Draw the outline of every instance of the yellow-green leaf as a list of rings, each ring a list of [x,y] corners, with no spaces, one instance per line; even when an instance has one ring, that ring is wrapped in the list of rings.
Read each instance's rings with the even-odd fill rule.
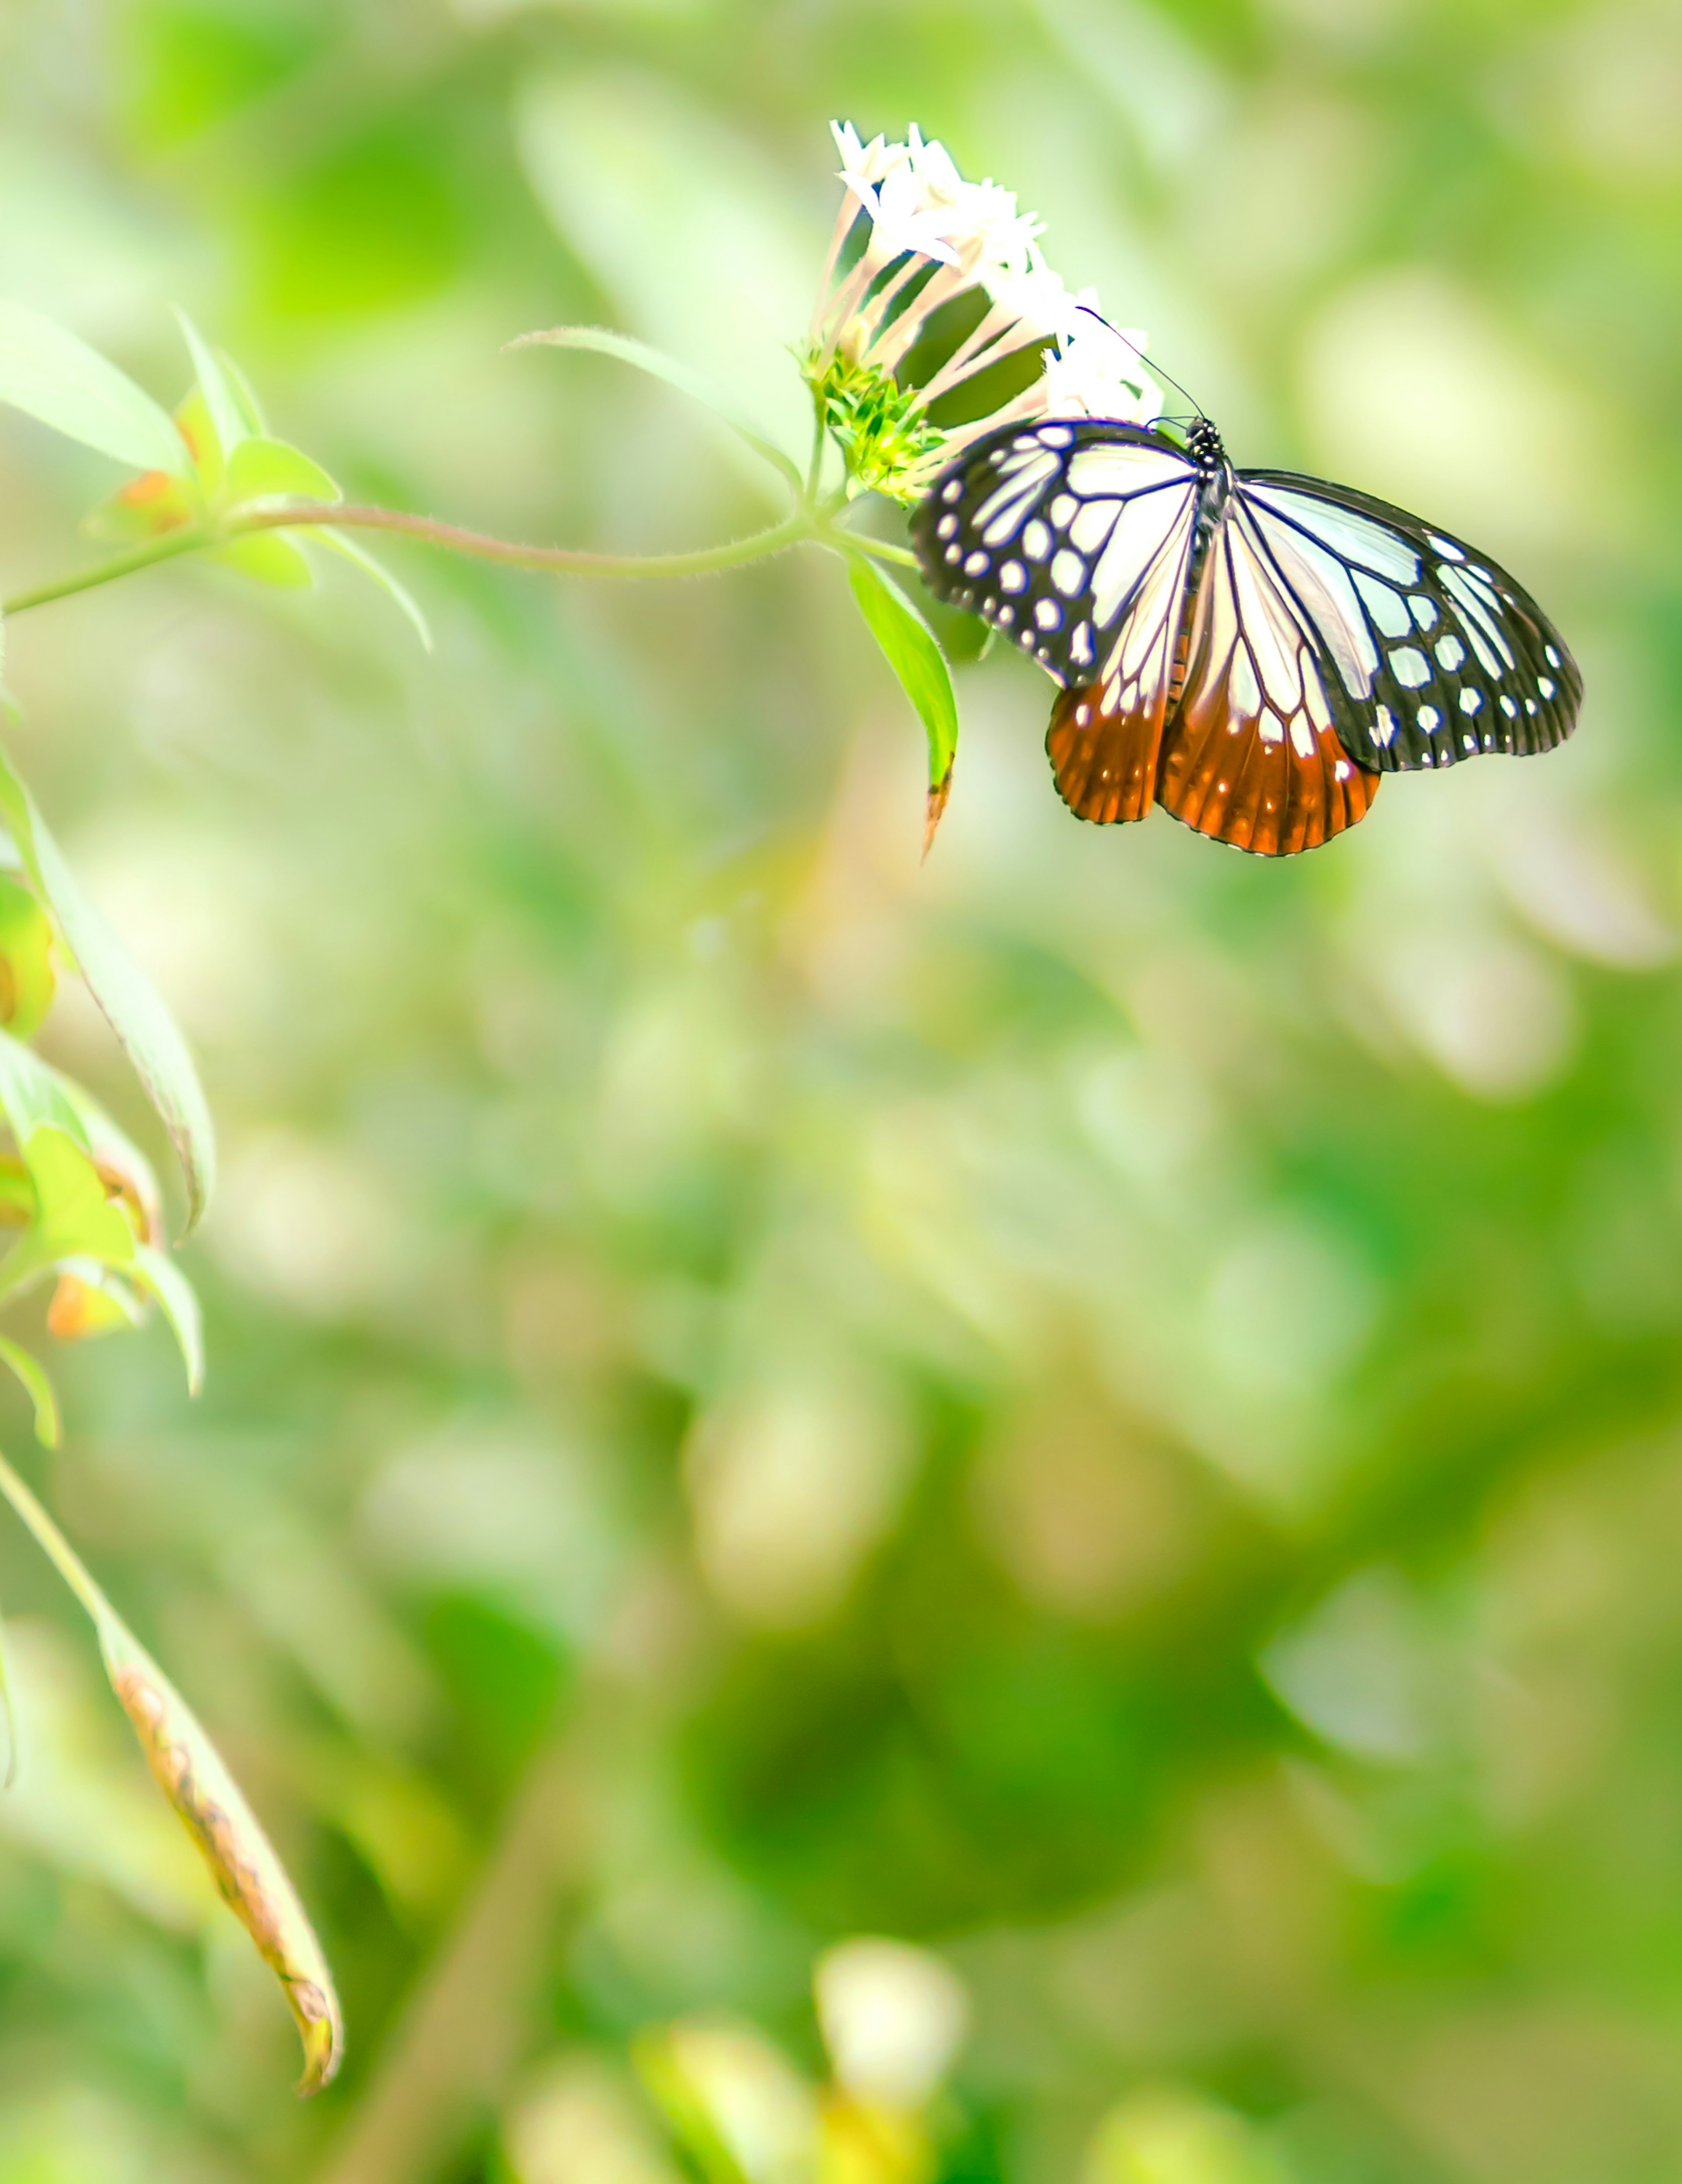
[[[305,499],[316,502],[336,502],[343,499],[340,488],[326,470],[298,449],[279,439],[253,437],[242,439],[228,457],[221,495],[226,505],[235,508],[259,501]]]
[[[51,922],[34,893],[10,874],[0,873],[0,1025],[20,1039],[28,1039],[44,1018],[56,989],[51,955],[53,935]]]
[[[35,1427],[37,1438],[46,1447],[57,1448],[61,1432],[60,1414],[55,1392],[44,1367],[28,1350],[8,1338],[0,1337],[0,1362],[8,1368],[31,1397],[35,1414]]]
[[[911,601],[863,555],[849,555],[849,572],[855,599],[866,623],[924,725],[927,738],[929,769],[924,845],[926,856],[947,801],[958,734],[958,715],[950,671],[934,635]]]
[[[298,2027],[306,2061],[298,2092],[313,2094],[332,2079],[343,2057],[343,2025],[331,1970],[291,1880],[234,1779],[190,1708],[122,1620],[42,1505],[3,1457],[0,1457],[0,1489],[92,1619],[111,1685],[134,1727],[152,1773],[203,1857],[224,1900],[239,1919],[279,1981]]]
[[[214,1186],[215,1152],[210,1114],[187,1045],[162,1002],[98,910],[81,891],[22,780],[0,752],[0,811],[37,892],[56,919],[62,943],[128,1055],[153,1104],[164,1122],[181,1159],[187,1191],[187,1228],[201,1218]]]
[[[279,588],[308,588],[315,584],[315,572],[303,549],[292,539],[272,531],[250,534],[210,550],[208,557],[267,585]]]
[[[0,302],[0,401],[23,410],[58,432],[141,471],[159,471],[185,477],[190,469],[187,450],[167,413],[117,367],[58,324],[15,302]]]
[[[185,1362],[189,1394],[197,1396],[203,1387],[204,1360],[202,1314],[197,1294],[190,1282],[169,1256],[152,1246],[136,1245],[135,1272],[141,1284],[158,1301],[176,1338]]]

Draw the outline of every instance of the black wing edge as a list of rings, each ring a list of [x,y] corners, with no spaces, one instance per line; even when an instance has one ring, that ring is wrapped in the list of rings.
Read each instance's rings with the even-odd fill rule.
[[[1491,749],[1529,756],[1559,747],[1577,726],[1584,691],[1582,672],[1559,630],[1524,587],[1490,555],[1453,532],[1373,495],[1306,474],[1270,469],[1237,471],[1238,483],[1277,486],[1368,518],[1397,532],[1422,558],[1422,589],[1463,626],[1464,616],[1435,573],[1454,558],[1440,551],[1439,541],[1493,579],[1506,609],[1501,627],[1514,649],[1531,694],[1546,680],[1555,684],[1551,699],[1534,696],[1534,713],[1523,713],[1510,732],[1512,739],[1478,738],[1475,749],[1433,741],[1408,724],[1423,692],[1402,688],[1381,670],[1369,702],[1353,698],[1328,662],[1324,677],[1339,740],[1352,760],[1370,770],[1393,772],[1434,769]],[[1379,704],[1389,705],[1400,727],[1387,745],[1377,743],[1372,719]],[[1480,684],[1499,702],[1501,682],[1482,676],[1463,679]],[[1381,638],[1373,632],[1381,661],[1385,658]]]

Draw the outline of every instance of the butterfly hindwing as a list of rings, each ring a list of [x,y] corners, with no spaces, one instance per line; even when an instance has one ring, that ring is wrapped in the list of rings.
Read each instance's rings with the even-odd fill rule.
[[[1325,687],[1342,743],[1362,765],[1389,772],[1439,768],[1488,750],[1523,755],[1552,749],[1572,733],[1582,695],[1582,678],[1561,637],[1530,596],[1486,555],[1387,504],[1325,482],[1283,472],[1241,472],[1234,493],[1263,540],[1278,577],[1321,636],[1334,664]]]
[[[1193,603],[1184,686],[1161,745],[1156,794],[1166,810],[1203,833],[1262,855],[1288,855],[1317,846],[1362,819],[1378,791],[1378,775],[1351,761],[1334,727],[1327,682],[1333,671],[1323,642],[1280,583],[1256,525],[1236,496],[1228,499],[1214,530]]]

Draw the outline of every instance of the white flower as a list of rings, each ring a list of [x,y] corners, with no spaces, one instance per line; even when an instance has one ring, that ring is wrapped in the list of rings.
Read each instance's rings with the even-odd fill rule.
[[[966,182],[944,146],[911,127],[905,142],[862,142],[850,123],[832,123],[844,192],[810,331],[805,367],[825,419],[844,454],[850,480],[911,501],[970,443],[1001,426],[1049,415],[1099,415],[1146,423],[1160,414],[1161,395],[1140,362],[1145,337],[1112,330],[1098,313],[1092,291],[1072,296],[1038,248],[1043,223],[1019,209],[1015,194],[991,181]],[[927,410],[967,380],[1022,352],[1055,342],[1041,373],[1022,393],[989,415],[950,430],[929,424]],[[901,385],[899,373],[933,314],[966,294],[985,299],[981,316],[932,376],[916,386]],[[855,231],[860,219],[869,224],[861,245]]]
[[[1047,358],[1044,369],[1048,415],[1055,417],[1093,416],[1142,424],[1150,423],[1161,413],[1161,392],[1143,367],[1147,337],[1142,331],[1114,328],[1099,314],[1093,292],[1082,292],[1072,322],[1058,331],[1055,354]]]

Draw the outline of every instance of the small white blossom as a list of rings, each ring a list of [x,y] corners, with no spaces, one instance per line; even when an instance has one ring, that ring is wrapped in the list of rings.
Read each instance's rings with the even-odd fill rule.
[[[1161,413],[1161,392],[1144,368],[1143,358],[1148,337],[1142,331],[1115,328],[1100,317],[1092,292],[1082,292],[1072,322],[1058,331],[1055,353],[1045,359],[1046,414],[1055,417],[1092,416],[1141,424],[1151,423]]]
[[[1116,332],[1098,315],[1091,292],[1072,296],[1038,248],[1043,223],[1019,209],[1015,194],[991,181],[966,182],[944,146],[911,126],[905,142],[862,142],[850,123],[832,123],[845,190],[810,330],[806,368],[827,421],[846,455],[851,479],[911,501],[966,445],[1002,426],[1050,415],[1101,415],[1146,422],[1160,413],[1160,394],[1139,361],[1145,336]],[[1055,343],[1039,377],[1005,405],[958,428],[936,428],[927,421],[927,409],[969,379],[1022,352]],[[979,320],[926,383],[905,387],[897,375],[933,313],[967,294],[985,299]],[[855,232],[861,219],[869,225],[860,242]]]

